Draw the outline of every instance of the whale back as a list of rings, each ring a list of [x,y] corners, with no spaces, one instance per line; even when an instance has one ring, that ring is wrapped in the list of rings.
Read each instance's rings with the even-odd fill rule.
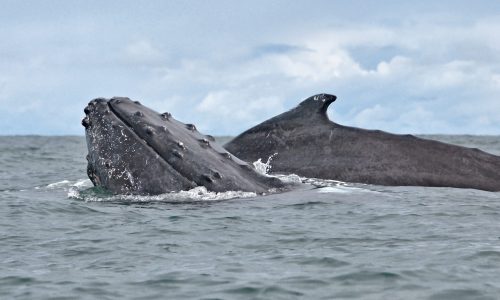
[[[500,157],[479,150],[416,137],[412,135],[399,135],[377,130],[370,130],[340,125],[329,120],[326,112],[329,105],[335,101],[335,95],[320,94],[308,98],[292,109],[249,129],[223,146],[230,152],[247,161],[253,161],[260,158],[265,159],[274,154],[270,171],[277,173],[292,173],[302,176],[338,180],[351,182],[384,185],[443,186],[451,187],[474,188],[486,190],[500,190]]]

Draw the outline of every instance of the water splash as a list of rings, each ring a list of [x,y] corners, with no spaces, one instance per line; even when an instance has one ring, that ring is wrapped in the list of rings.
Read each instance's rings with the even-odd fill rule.
[[[256,171],[264,175],[269,175],[269,173],[271,169],[272,168],[271,163],[273,159],[278,153],[275,153],[268,157],[267,162],[263,163],[260,157],[257,161],[253,162],[254,168],[255,166]]]

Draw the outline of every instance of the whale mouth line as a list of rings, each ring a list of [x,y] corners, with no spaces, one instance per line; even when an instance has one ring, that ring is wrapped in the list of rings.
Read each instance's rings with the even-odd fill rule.
[[[200,186],[197,182],[193,181],[186,176],[176,168],[174,164],[169,163],[167,159],[152,145],[135,130],[133,125],[125,118],[121,116],[121,115],[113,106],[109,100],[107,103],[108,108],[118,120],[119,120],[128,128],[130,133],[133,134],[134,138],[138,141],[144,146],[150,149],[156,154],[158,159],[160,159],[168,165],[180,176],[196,184],[196,186]]]

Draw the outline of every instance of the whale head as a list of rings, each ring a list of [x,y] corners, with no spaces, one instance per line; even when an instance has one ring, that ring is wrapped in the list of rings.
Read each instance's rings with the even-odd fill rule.
[[[256,172],[253,167],[229,153],[216,143],[213,137],[199,133],[194,125],[177,121],[168,113],[159,113],[127,98],[116,97],[109,99],[100,98],[92,100],[84,110],[86,115],[81,124],[85,127],[88,150],[88,162],[87,173],[94,185],[103,187],[116,194],[158,194],[175,191],[186,190],[199,186],[205,186],[208,190],[217,192],[235,190],[263,193],[272,188],[284,186],[278,179],[265,176]]]

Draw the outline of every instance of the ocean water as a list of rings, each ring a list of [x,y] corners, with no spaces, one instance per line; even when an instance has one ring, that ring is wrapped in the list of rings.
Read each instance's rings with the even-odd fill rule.
[[[500,194],[468,189],[409,187],[387,187],[303,179],[307,183],[288,193],[260,196],[244,193],[208,193],[202,189],[153,197],[112,196],[92,187],[86,176],[86,145],[83,137],[0,137],[0,299],[454,299],[500,299]],[[430,136],[448,142],[476,147],[500,155],[500,137],[456,136]]]

